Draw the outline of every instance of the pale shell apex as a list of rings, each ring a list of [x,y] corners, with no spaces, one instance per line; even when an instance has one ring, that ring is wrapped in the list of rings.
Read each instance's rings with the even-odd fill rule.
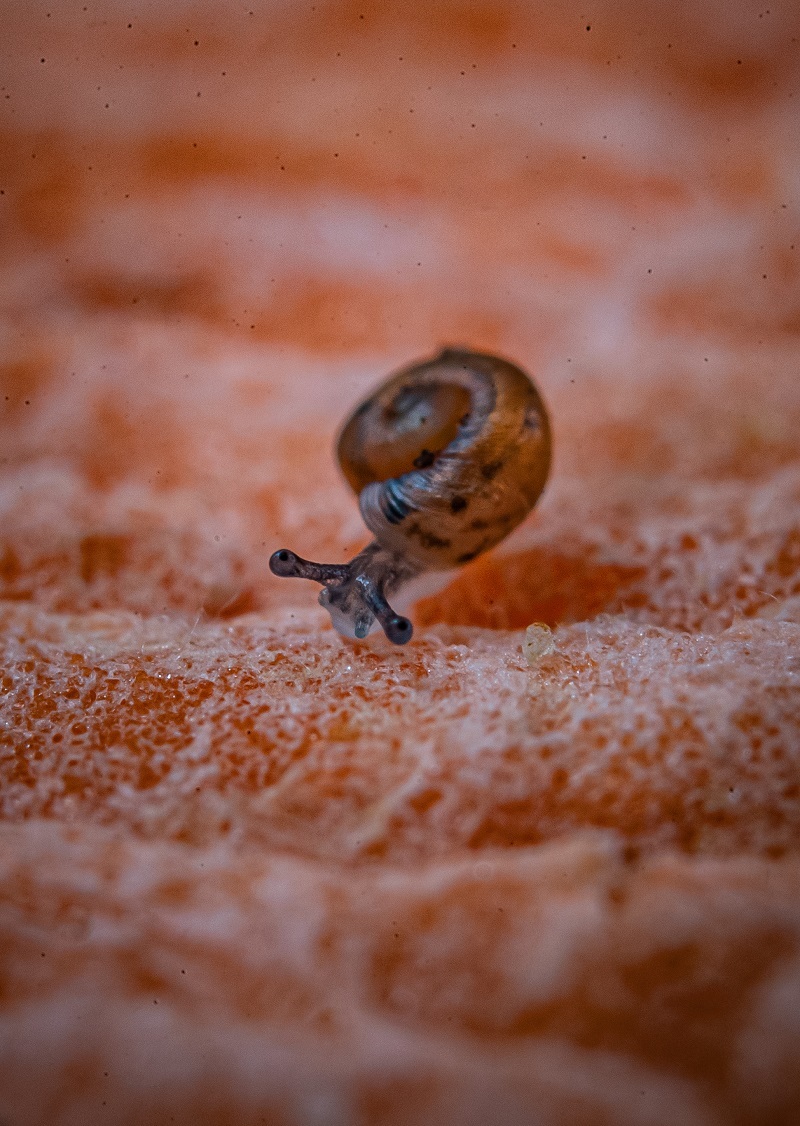
[[[525,518],[540,497],[548,475],[551,457],[551,435],[547,413],[536,387],[521,368],[496,356],[448,347],[432,359],[405,368],[390,377],[356,408],[342,429],[336,452],[345,477],[359,497],[362,518],[376,539],[347,564],[313,564],[284,549],[274,553],[269,564],[275,575],[309,578],[324,585],[319,601],[330,611],[334,626],[346,637],[364,638],[377,620],[390,640],[401,645],[413,635],[410,621],[392,611],[387,599],[420,574],[462,566],[499,542]]]

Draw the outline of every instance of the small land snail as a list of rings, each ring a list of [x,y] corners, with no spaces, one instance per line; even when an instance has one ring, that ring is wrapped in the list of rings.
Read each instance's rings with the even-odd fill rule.
[[[287,549],[275,551],[269,565],[275,575],[310,579],[324,585],[318,601],[329,610],[335,628],[345,636],[362,640],[378,622],[391,642],[402,645],[412,637],[412,623],[392,609],[387,600],[425,572],[446,571],[467,563],[500,541],[523,520],[538,500],[548,475],[551,445],[549,421],[542,400],[528,376],[517,366],[495,356],[448,348],[432,359],[402,369],[377,388],[351,415],[338,438],[337,456],[346,479],[359,497],[361,515],[375,539],[347,564],[323,564],[306,561]]]

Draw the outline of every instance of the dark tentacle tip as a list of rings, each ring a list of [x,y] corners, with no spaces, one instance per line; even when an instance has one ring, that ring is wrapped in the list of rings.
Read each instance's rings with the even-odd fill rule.
[[[388,640],[397,645],[404,644],[410,640],[413,632],[412,624],[407,618],[397,615],[382,624]]]
[[[282,577],[290,577],[298,575],[298,557],[292,552],[285,549],[281,549],[274,552],[269,560],[269,567],[273,574]]]

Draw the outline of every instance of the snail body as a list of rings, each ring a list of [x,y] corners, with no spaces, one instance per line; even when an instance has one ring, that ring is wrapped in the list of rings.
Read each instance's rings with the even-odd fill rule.
[[[335,627],[346,636],[364,638],[377,619],[390,640],[400,645],[412,637],[411,622],[393,612],[386,599],[421,574],[462,566],[498,543],[527,516],[543,490],[549,472],[551,439],[547,412],[533,383],[519,367],[495,356],[447,348],[433,359],[404,368],[386,381],[353,411],[337,442],[337,456],[344,475],[359,497],[361,515],[376,539],[346,565],[314,564],[284,550],[273,553],[269,565],[276,575],[310,578],[324,585],[319,601],[329,610]]]

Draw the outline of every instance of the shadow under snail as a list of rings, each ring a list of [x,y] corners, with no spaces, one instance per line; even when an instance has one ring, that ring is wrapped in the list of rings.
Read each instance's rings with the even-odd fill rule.
[[[344,636],[363,640],[378,622],[391,642],[402,645],[412,637],[412,622],[394,611],[387,600],[424,573],[449,571],[470,561],[502,540],[525,518],[539,498],[547,479],[551,454],[550,427],[545,407],[531,379],[517,366],[496,356],[447,348],[432,359],[402,369],[379,386],[351,415],[338,438],[337,456],[344,475],[358,496],[362,519],[376,538],[347,564],[312,563],[285,549],[277,550],[268,561],[274,575],[309,579],[324,585],[318,600],[330,613],[334,627]]]

